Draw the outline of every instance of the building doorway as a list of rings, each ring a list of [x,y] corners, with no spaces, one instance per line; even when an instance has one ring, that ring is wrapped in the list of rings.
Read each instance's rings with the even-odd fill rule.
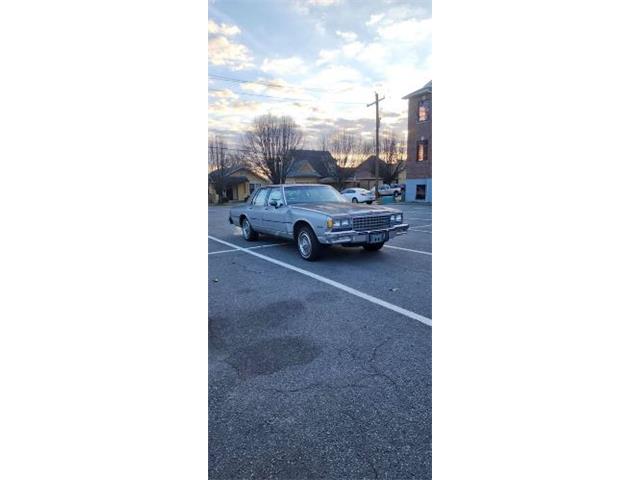
[[[416,200],[422,200],[422,201],[426,200],[426,184],[419,184],[417,185],[416,186]]]

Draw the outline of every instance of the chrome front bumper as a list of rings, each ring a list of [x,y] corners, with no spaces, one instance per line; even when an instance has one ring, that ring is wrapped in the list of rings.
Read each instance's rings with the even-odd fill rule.
[[[320,243],[327,244],[364,243],[367,243],[370,233],[388,232],[388,239],[390,239],[407,233],[409,226],[408,224],[400,224],[389,228],[380,229],[368,231],[356,231],[352,230],[348,231],[331,232],[327,232],[323,235],[318,235],[318,239]]]

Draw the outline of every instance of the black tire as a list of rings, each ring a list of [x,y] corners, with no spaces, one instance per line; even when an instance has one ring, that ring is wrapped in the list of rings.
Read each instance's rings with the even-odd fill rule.
[[[358,201],[356,197],[353,197],[352,199],[352,203],[358,203]]]
[[[364,250],[370,252],[378,251],[383,247],[384,243],[385,242],[380,242],[382,243],[368,244],[363,245]]]
[[[304,226],[300,228],[296,237],[296,244],[298,252],[303,259],[309,261],[315,261],[321,254],[323,249],[315,234],[311,228],[307,226]]]
[[[401,195],[400,193],[396,191],[395,193],[394,191],[394,198],[396,198],[400,196]]]
[[[252,227],[247,217],[243,217],[241,221],[241,227],[243,238],[247,241],[254,241],[258,239],[259,235]]]
[[[370,205],[374,202],[372,201],[367,201],[366,203]]]

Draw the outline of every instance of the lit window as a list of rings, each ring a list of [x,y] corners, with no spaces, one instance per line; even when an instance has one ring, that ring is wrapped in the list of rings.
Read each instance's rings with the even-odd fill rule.
[[[419,102],[418,111],[418,122],[423,122],[427,120],[429,115],[429,108],[426,100],[423,100]]]
[[[426,159],[427,141],[419,141],[417,144],[417,150],[416,161],[421,162],[419,161],[423,161]]]

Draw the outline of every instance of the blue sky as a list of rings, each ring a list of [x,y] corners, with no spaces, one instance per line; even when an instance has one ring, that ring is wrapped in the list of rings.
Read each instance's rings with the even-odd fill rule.
[[[232,144],[239,144],[238,137],[256,116],[267,112],[292,116],[305,132],[305,147],[314,148],[319,135],[343,128],[370,137],[374,132],[374,109],[365,105],[372,102],[375,90],[387,98],[381,103],[382,127],[406,134],[406,101],[400,97],[421,87],[431,79],[431,1],[357,0],[209,0],[209,131],[223,135]],[[221,78],[264,82],[270,85],[228,81]]]

